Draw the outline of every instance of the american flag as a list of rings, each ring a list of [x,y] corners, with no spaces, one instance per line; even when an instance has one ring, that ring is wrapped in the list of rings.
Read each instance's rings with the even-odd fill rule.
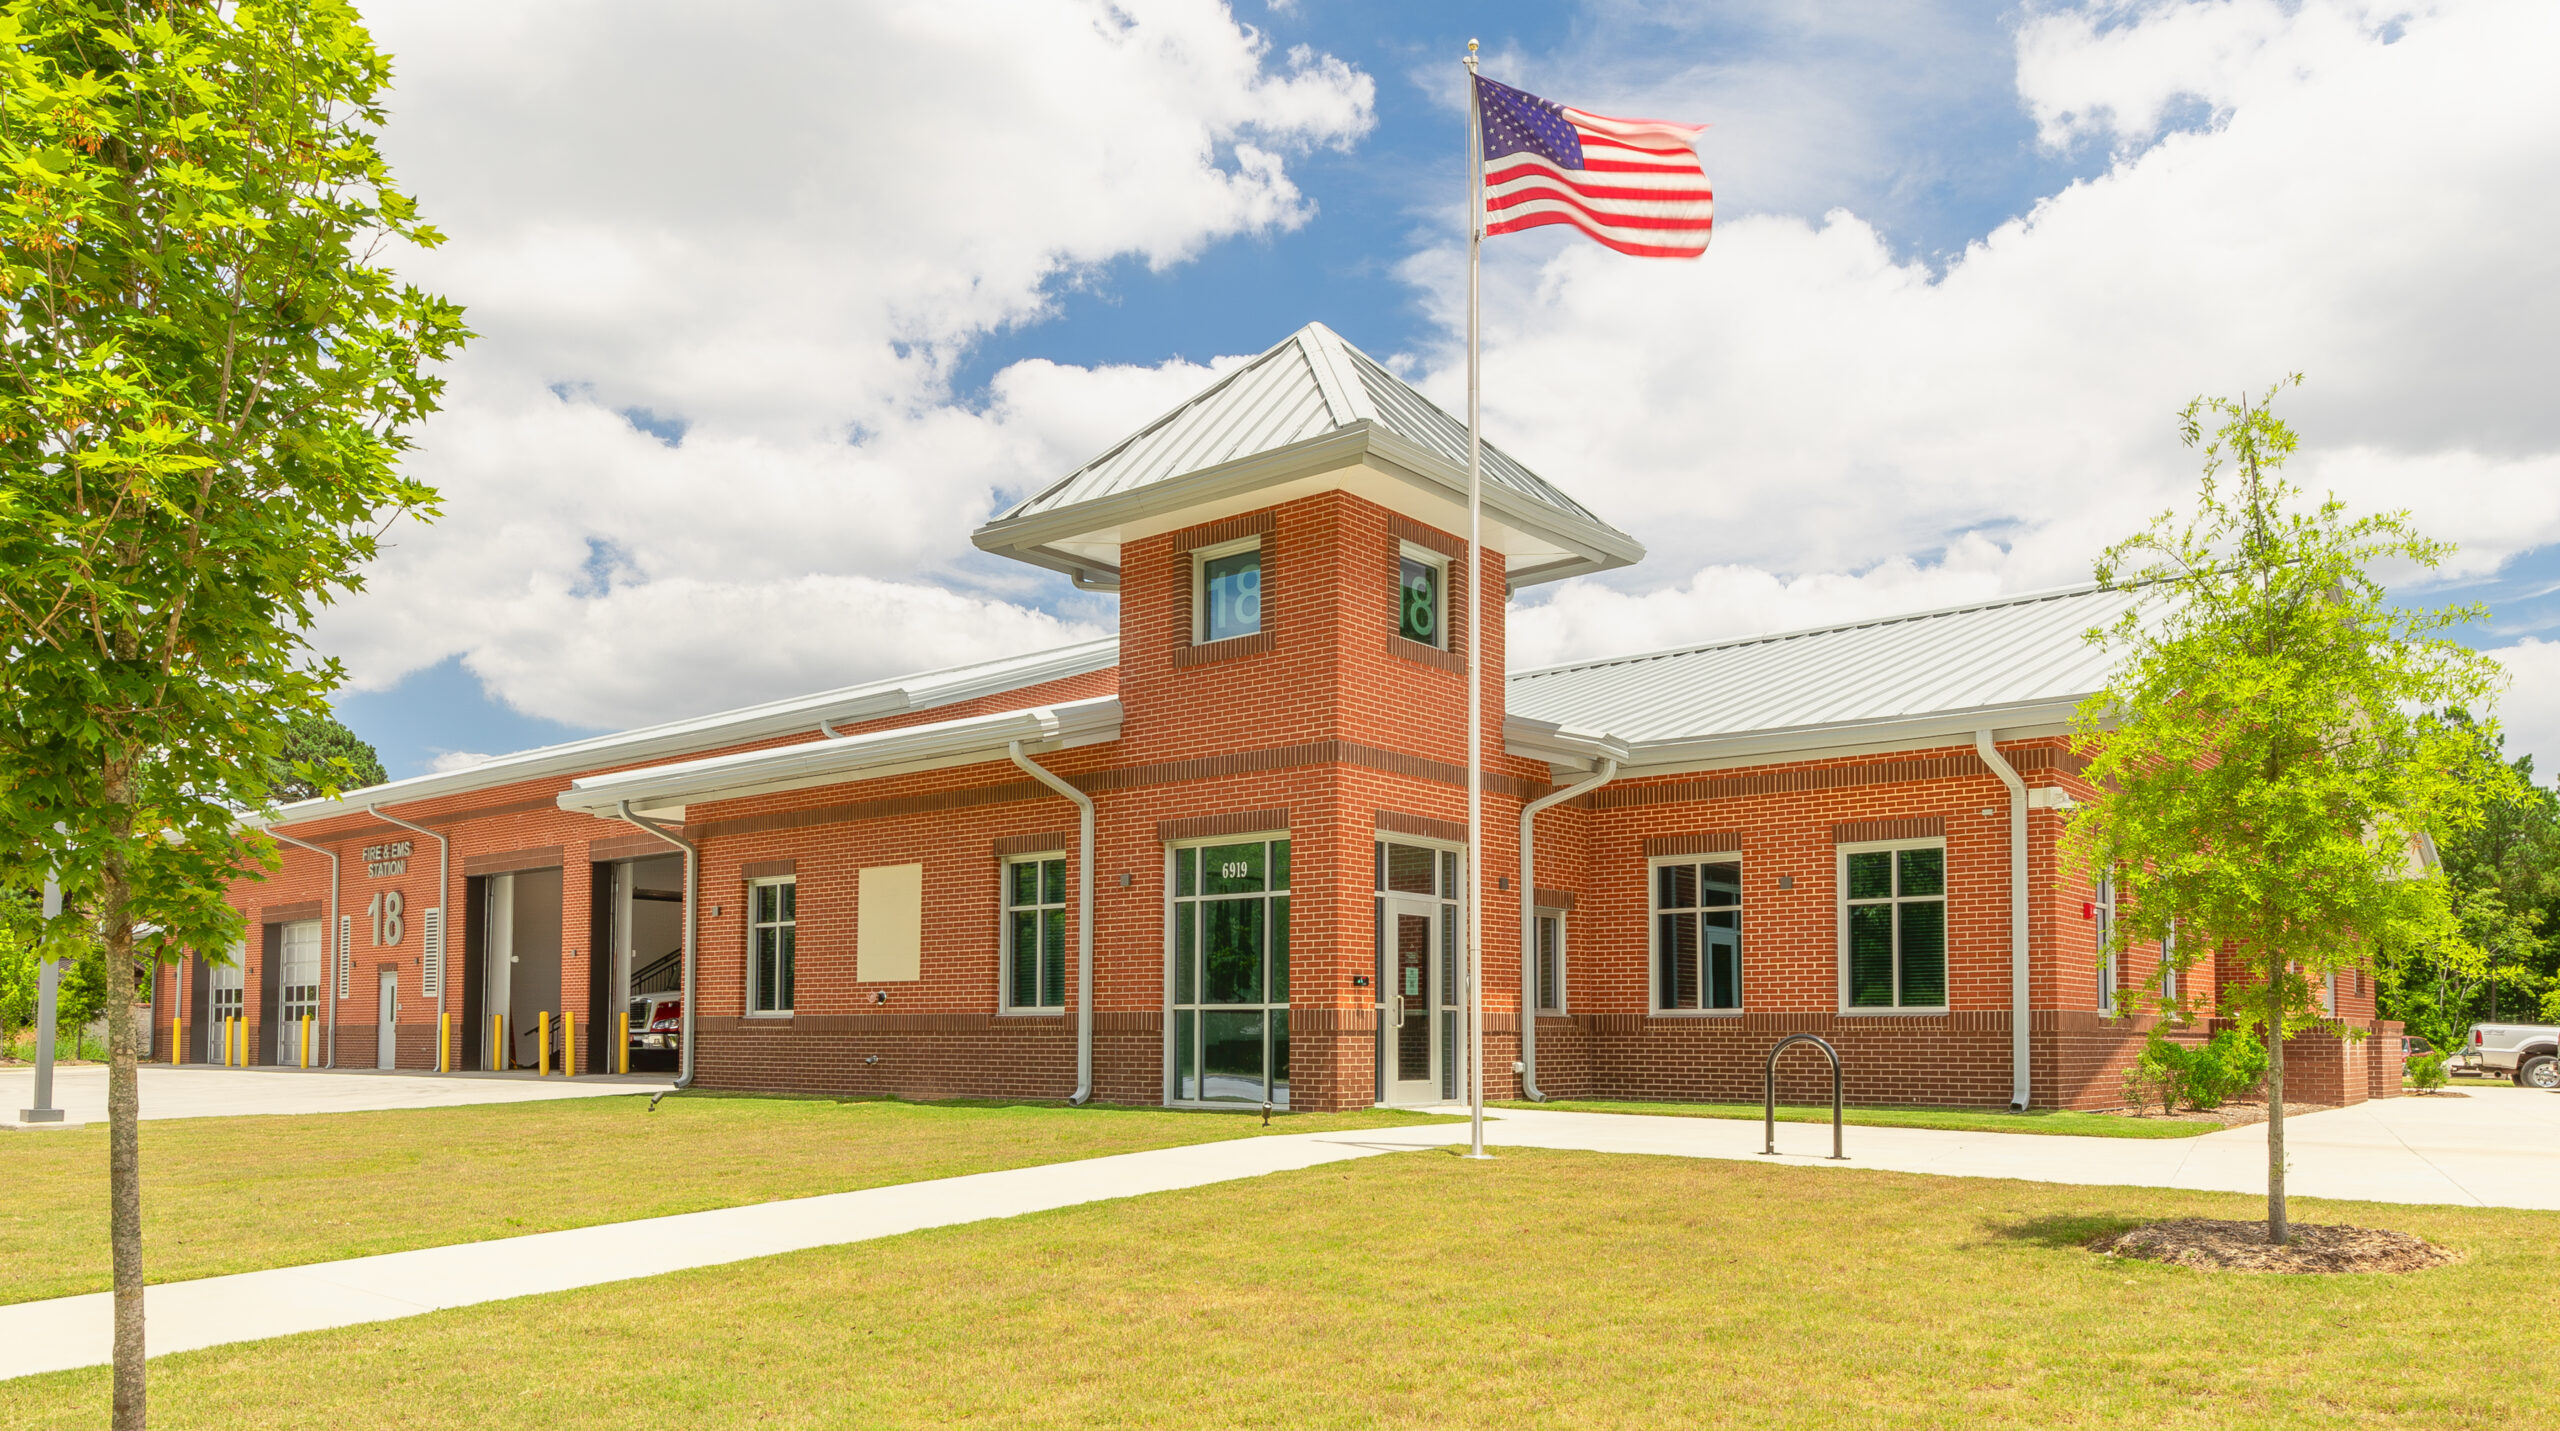
[[[1712,234],[1713,192],[1692,144],[1704,127],[1653,120],[1612,118],[1580,111],[1480,77],[1475,80],[1482,139],[1487,235],[1497,235],[1549,224],[1571,224],[1610,248],[1636,256],[1693,258],[1703,253]]]

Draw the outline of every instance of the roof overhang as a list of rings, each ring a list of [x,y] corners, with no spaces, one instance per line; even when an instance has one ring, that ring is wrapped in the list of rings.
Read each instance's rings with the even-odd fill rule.
[[[290,828],[352,816],[370,821],[369,806],[403,806],[523,782],[572,776],[607,766],[628,765],[817,730],[820,724],[853,724],[988,696],[1030,685],[1109,668],[1117,662],[1117,638],[1104,638],[1028,655],[832,690],[516,753],[452,771],[412,777],[345,792],[338,800],[304,800],[243,821],[252,826]]]
[[[1117,697],[1104,697],[624,771],[578,779],[556,799],[562,810],[611,817],[626,803],[638,814],[670,812],[692,802],[726,800],[968,765],[1003,759],[1016,741],[1028,753],[1042,753],[1117,740],[1122,710]]]
[[[1969,743],[1974,732],[1989,729],[1998,740],[2068,733],[2080,702],[2075,699],[1981,707],[1911,716],[1715,734],[1708,736],[1624,743],[1610,736],[1569,732],[1551,723],[1524,717],[1510,717],[1503,726],[1507,753],[1571,769],[1589,768],[1597,755],[1614,746],[1620,763],[1619,779],[1779,761],[1821,758],[1859,752]]]
[[[1464,469],[1375,422],[1362,420],[1334,432],[1070,506],[987,523],[971,535],[978,548],[1066,573],[1086,589],[1117,590],[1124,543],[1331,490],[1344,490],[1442,531],[1466,530],[1466,474]],[[1602,523],[1581,520],[1491,481],[1481,483],[1485,545],[1504,554],[1510,585],[1515,588],[1630,565],[1645,555],[1639,541]]]

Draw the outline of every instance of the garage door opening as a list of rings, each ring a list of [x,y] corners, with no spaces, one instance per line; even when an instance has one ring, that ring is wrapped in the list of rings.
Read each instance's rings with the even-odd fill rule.
[[[608,1008],[628,1015],[628,1030],[599,1028],[598,1035],[623,1039],[631,1072],[672,1072],[678,1069],[683,1001],[682,941],[684,918],[683,859],[682,855],[619,863],[613,870],[611,899],[614,959]]]
[[[480,981],[481,1067],[492,1071],[529,1070],[542,1066],[543,1014],[549,1013],[550,1067],[561,1068],[562,1017],[562,871],[558,867],[484,877]]]

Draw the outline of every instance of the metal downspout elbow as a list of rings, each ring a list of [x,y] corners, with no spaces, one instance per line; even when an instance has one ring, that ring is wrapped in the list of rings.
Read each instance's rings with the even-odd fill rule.
[[[2032,1095],[2030,1022],[2031,1014],[2028,813],[2028,791],[2018,772],[1997,750],[1990,729],[1975,732],[1975,749],[1985,764],[2007,787],[2010,805],[2012,1018],[2013,1110],[2022,1112],[2031,1106]]]
[[[1077,914],[1078,973],[1077,980],[1077,1084],[1069,1099],[1071,1106],[1083,1107],[1093,1097],[1093,912],[1095,869],[1096,812],[1092,798],[1027,756],[1019,739],[1008,742],[1008,754],[1013,763],[1044,785],[1075,804],[1079,811]]]
[[[1617,773],[1618,761],[1604,756],[1593,774],[1524,805],[1521,816],[1520,849],[1520,879],[1522,952],[1520,1022],[1522,1058],[1522,1092],[1527,1101],[1543,1103],[1548,1099],[1536,1082],[1536,933],[1534,820],[1541,812],[1608,783]]]
[[[682,850],[685,858],[684,914],[682,930],[682,956],[679,1073],[673,1087],[678,1090],[689,1088],[695,1077],[694,1042],[696,1011],[695,967],[699,913],[699,847],[659,822],[633,813],[628,799],[617,802],[617,818]]]

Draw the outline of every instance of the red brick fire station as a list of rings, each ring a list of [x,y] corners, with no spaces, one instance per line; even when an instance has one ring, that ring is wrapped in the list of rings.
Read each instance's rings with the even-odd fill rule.
[[[2133,1008],[2158,968],[2099,965],[2107,895],[2063,878],[2055,854],[2064,812],[2091,793],[2065,738],[2071,710],[2105,675],[2080,633],[2121,613],[2127,595],[2087,588],[1505,676],[1504,593],[1639,561],[1641,545],[1493,446],[1485,448],[1486,570],[1466,564],[1464,427],[1322,325],[1311,325],[975,533],[977,545],[1119,595],[1119,637],[586,739],[283,809],[283,870],[233,887],[250,932],[240,950],[166,969],[154,998],[158,1054],[189,1062],[466,1071],[663,1069],[718,1088],[1319,1108],[1442,1102],[1464,1090],[1463,902],[1484,899],[1487,1095],[1755,1099],[1765,1051],[1788,1032],[1819,1032],[1840,1048],[1855,1102],[2106,1107],[2152,1019]],[[2287,1081],[2304,1102],[2350,1102],[2398,1090],[2397,1025],[2375,1022],[2370,983],[2348,974],[2329,992],[2333,1029],[2295,1040]],[[1485,848],[1465,846],[1465,681],[1481,682],[1487,756]],[[1471,582],[1485,581],[1484,669],[1469,670],[1460,620]]]

